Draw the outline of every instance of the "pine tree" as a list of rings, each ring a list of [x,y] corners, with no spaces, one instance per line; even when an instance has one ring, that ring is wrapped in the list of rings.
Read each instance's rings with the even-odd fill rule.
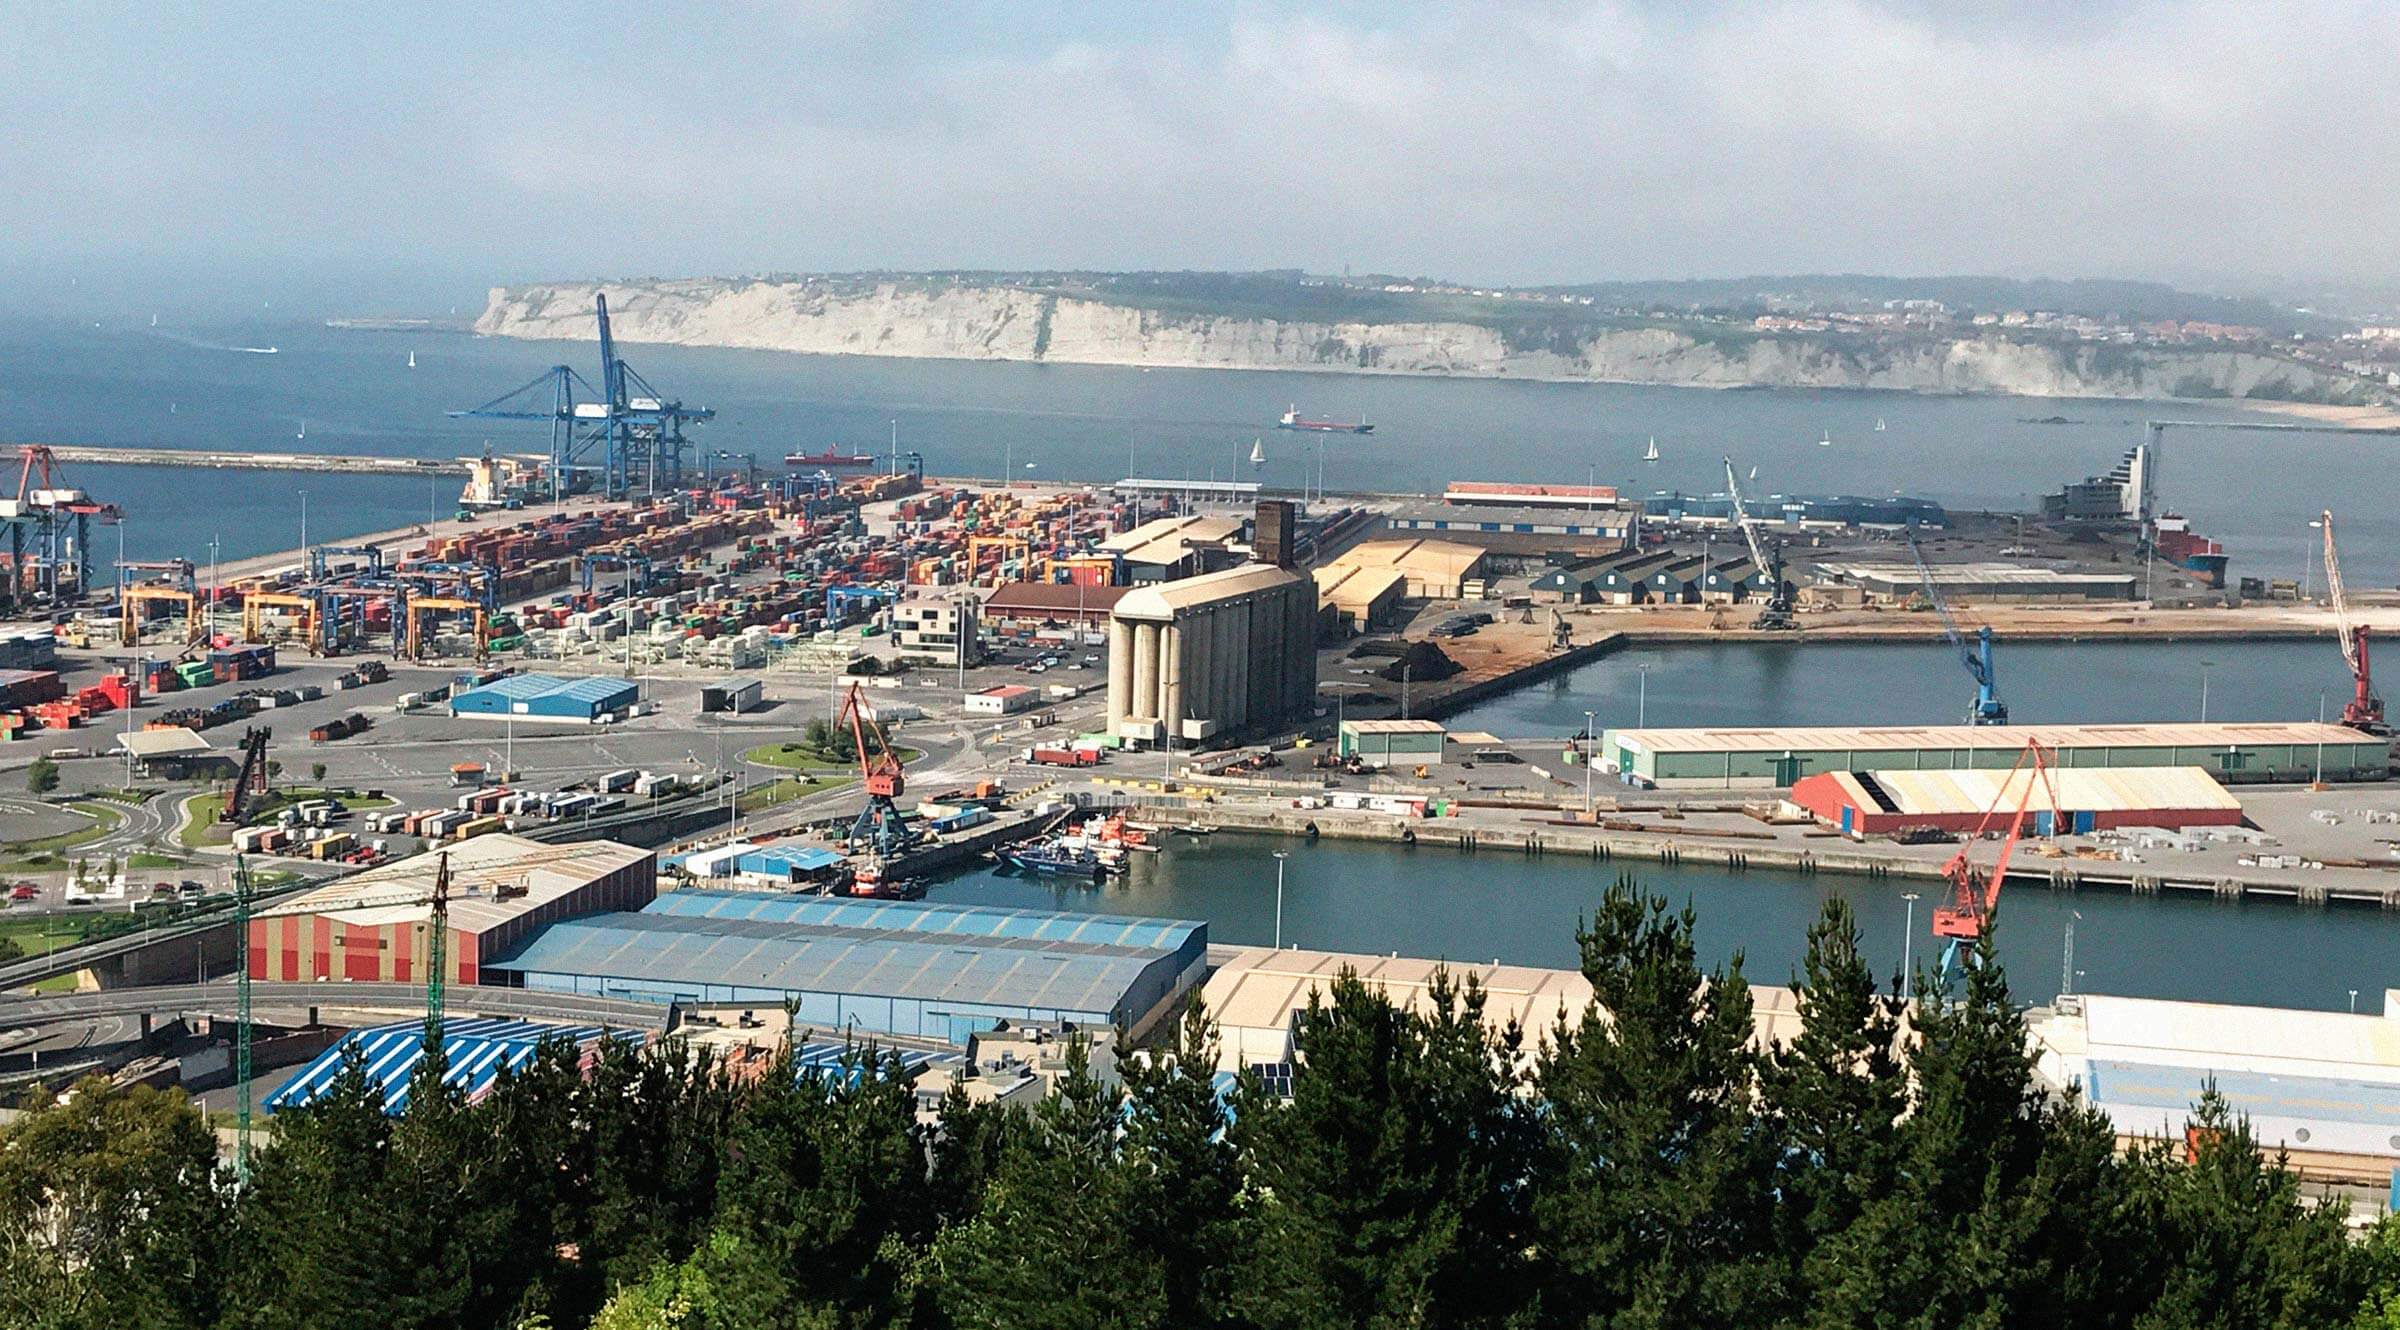
[[[1834,897],[1810,929],[1802,973],[1795,985],[1801,1034],[1772,1050],[1763,1073],[1765,1103],[1779,1136],[1778,1219],[1787,1267],[1802,1277],[1794,1295],[1806,1297],[1809,1257],[1826,1235],[1846,1229],[1867,1201],[1887,1191],[1893,1172],[1893,1141],[1909,1095],[1900,1050],[1902,1004],[1896,996],[1880,995],[1861,951],[1858,929],[1848,903]]]
[[[596,1307],[612,1288],[681,1264],[702,1245],[713,1222],[721,1169],[738,1102],[737,1090],[715,1061],[676,1042],[644,1050],[615,1040],[607,1041],[574,1097],[572,1115],[577,1127],[567,1168],[579,1198],[561,1217],[557,1236],[577,1257],[563,1273],[559,1305],[562,1324],[574,1309]]]
[[[306,1330],[346,1323],[363,1307],[383,1307],[403,1293],[410,1273],[392,1266],[396,1253],[388,1242],[390,1216],[418,1203],[392,1184],[392,1123],[355,1047],[325,1093],[304,1109],[288,1109],[273,1115],[273,1142],[257,1154],[249,1184],[240,1195],[232,1249],[235,1255],[225,1323],[250,1330]]]
[[[1437,973],[1422,1015],[1397,1007],[1386,994],[1345,971],[1300,1014],[1296,1038],[1301,1063],[1288,1104],[1272,1101],[1252,1079],[1235,1100],[1235,1131],[1258,1210],[1249,1266],[1236,1292],[1236,1310],[1257,1325],[1299,1327],[1416,1324],[1496,1324],[1518,1311],[1526,1294],[1523,1184],[1532,1167],[1531,1132],[1520,1088],[1521,1033],[1486,1031],[1482,992]]]
[[[1692,909],[1673,914],[1626,878],[1611,885],[1578,941],[1595,1002],[1572,1024],[1562,1021],[1537,1072],[1552,1147],[1533,1202],[1539,1245],[1546,1260],[1543,1318],[1553,1323],[1676,1326],[1755,1324],[1789,1298],[1774,1251],[1772,1202],[1776,1159],[1773,1141],[1753,1115],[1758,1063],[1752,1049],[1752,1002],[1737,956],[1725,970],[1704,973],[1695,959]]]
[[[1125,1179],[1118,1207],[1129,1245],[1148,1256],[1161,1281],[1156,1294],[1167,1324],[1189,1328],[1232,1325],[1235,1267],[1244,1242],[1241,1168],[1227,1136],[1231,1123],[1214,1081],[1219,1055],[1217,1028],[1197,993],[1178,1025],[1176,1044],[1156,1056],[1128,1060],[1125,1072],[1128,1094],[1120,1167]]]
[[[215,1318],[228,1194],[218,1178],[214,1137],[180,1091],[118,1090],[97,1077],[78,1085],[68,1099],[41,1104],[0,1132],[0,1324],[30,1330],[142,1330],[207,1325]]]

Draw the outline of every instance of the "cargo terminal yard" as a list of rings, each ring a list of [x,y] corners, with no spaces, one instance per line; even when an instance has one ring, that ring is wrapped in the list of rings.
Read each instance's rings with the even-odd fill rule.
[[[2000,888],[2400,910],[2400,798],[2368,644],[2400,626],[2400,597],[2343,586],[2332,513],[2322,520],[2322,586],[2260,580],[2156,500],[2157,430],[2103,475],[2071,480],[2032,514],[1952,513],[1925,499],[1751,494],[1730,458],[1722,493],[1636,495],[1603,485],[1451,481],[1436,494],[1289,494],[1234,480],[1055,484],[944,477],[906,451],[705,452],[684,437],[714,414],[652,388],[610,351],[602,307],[602,393],[565,367],[461,416],[547,423],[551,447],[423,464],[463,480],[455,508],[370,535],[240,560],[108,564],[93,533],[122,518],[92,457],[26,447],[1,553],[0,769],[30,788],[0,800],[9,933],[40,944],[1,969],[0,1086],[96,1069],[229,1093],[228,1029],[270,1031],[253,1096],[264,1109],[303,1103],[346,1043],[400,1049],[437,973],[468,1036],[505,1060],[552,1027],[575,1037],[747,1038],[791,1003],[819,1042],[863,1031],[947,1069],[1018,1026],[1096,1025],[1138,1042],[1200,990],[1240,1008],[1231,1069],[1282,1062],[1310,985],[1346,963],[1414,993],[1432,959],[1264,948],[1192,920],[1100,909],[1133,860],[1225,833],[1416,846],[1506,890],[1512,857],[1712,867],[1759,883],[1839,875],[1989,911]],[[1676,643],[1947,643],[1962,711],[1949,725],[1649,725],[1637,714],[1594,714],[1583,733],[1491,735],[1458,723],[1477,706],[1626,651]],[[2009,724],[2008,651],[2022,641],[2230,641],[2287,639],[2311,672],[2349,680],[2322,718]],[[2129,1008],[2061,1002],[2039,1025],[2059,1085],[2163,1056],[2126,1033]],[[1532,1011],[1578,1010],[1577,975],[1475,960],[1493,991]],[[995,861],[1010,879],[1050,886],[1052,909],[945,900],[944,886]],[[2322,1163],[2326,1178],[2364,1176],[2397,1145]],[[2360,1056],[2347,1074],[2400,1083],[2400,1067]],[[1246,893],[1281,891],[1265,854]]]

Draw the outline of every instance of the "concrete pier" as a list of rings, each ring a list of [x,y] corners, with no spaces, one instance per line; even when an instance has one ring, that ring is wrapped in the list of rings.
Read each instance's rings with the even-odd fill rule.
[[[29,445],[47,447],[59,462],[89,465],[129,465],[402,476],[465,476],[468,468],[456,458],[412,458],[242,451],[206,451],[169,448],[71,445]]]

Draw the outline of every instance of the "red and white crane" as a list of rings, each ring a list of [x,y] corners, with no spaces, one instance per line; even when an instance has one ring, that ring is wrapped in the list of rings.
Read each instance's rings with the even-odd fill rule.
[[[2335,614],[2339,643],[2344,661],[2353,676],[2354,696],[2344,707],[2341,719],[2343,725],[2377,734],[2386,732],[2383,705],[2372,686],[2367,625],[2351,622],[2338,557],[2333,514],[2328,509],[2322,513],[2323,555],[2329,602]]]
[[[1933,909],[1932,934],[1947,941],[1942,960],[1943,970],[1949,971],[1956,963],[1961,944],[1972,945],[1989,926],[2011,858],[2021,836],[2036,784],[2045,790],[2051,813],[2050,828],[2057,829],[2064,817],[2056,787],[2054,756],[2037,740],[2028,740],[2006,777],[1996,789],[1972,836],[1963,840],[1956,854],[1943,866],[1942,874],[1949,886],[1949,901]],[[1990,835],[2013,786],[2016,806],[2010,814],[1998,857],[1989,873],[1978,873],[1969,858],[1975,844]]]

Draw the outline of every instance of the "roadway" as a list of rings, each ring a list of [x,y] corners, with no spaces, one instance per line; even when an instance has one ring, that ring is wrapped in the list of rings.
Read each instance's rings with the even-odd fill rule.
[[[149,1015],[236,1016],[237,988],[229,981],[58,995],[0,999],[0,1028],[18,1028],[70,1022],[97,1022]],[[606,1025],[621,1029],[664,1030],[672,1009],[667,1004],[457,984],[446,990],[445,1011],[543,1022]],[[389,983],[253,981],[252,1009],[286,1011],[305,1009],[423,1014],[425,991],[421,985]]]

